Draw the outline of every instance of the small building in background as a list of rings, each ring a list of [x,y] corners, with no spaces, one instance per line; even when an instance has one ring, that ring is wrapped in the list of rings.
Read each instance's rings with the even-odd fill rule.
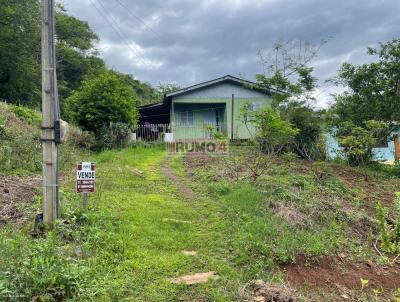
[[[167,128],[168,132],[172,133],[175,140],[186,139],[205,139],[210,138],[210,128],[218,132],[230,139],[250,139],[255,130],[251,125],[244,123],[240,115],[242,108],[249,103],[251,110],[258,110],[271,104],[272,98],[272,92],[256,88],[255,83],[228,75],[226,76],[181,89],[165,95],[163,102],[155,104],[143,106],[139,108],[140,116],[140,125],[146,129],[161,131]],[[161,127],[152,125],[167,125]]]
[[[384,139],[380,140],[380,141],[372,151],[373,153],[373,160],[378,161],[393,163],[396,159],[400,158],[399,129],[391,131],[390,135]],[[343,157],[342,153],[342,149],[339,144],[335,136],[335,131],[333,130],[327,134],[327,151],[329,159],[334,159],[339,157]]]

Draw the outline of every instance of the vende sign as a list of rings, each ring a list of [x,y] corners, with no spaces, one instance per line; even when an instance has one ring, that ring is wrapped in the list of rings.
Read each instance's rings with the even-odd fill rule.
[[[77,165],[77,169],[76,180],[77,178],[76,187],[76,192],[79,193],[88,193],[95,192],[95,163],[87,162],[82,162]]]

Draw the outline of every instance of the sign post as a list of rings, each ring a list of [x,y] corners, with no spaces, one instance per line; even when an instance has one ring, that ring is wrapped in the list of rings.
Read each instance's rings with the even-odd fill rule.
[[[83,207],[87,209],[88,201],[88,193],[92,193],[95,192],[95,167],[96,167],[95,163],[87,162],[82,162],[77,165],[76,182],[76,191],[77,193],[81,193],[83,198],[82,203]]]

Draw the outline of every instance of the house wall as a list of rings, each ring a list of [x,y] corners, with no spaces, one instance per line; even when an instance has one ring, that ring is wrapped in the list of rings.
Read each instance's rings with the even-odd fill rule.
[[[225,116],[226,103],[177,103],[172,106],[174,106],[174,112],[171,116],[173,127],[174,135],[176,139],[193,138],[207,138],[207,132],[204,124],[215,125],[216,127],[216,113],[218,114],[219,120],[220,131],[227,135]],[[181,114],[188,111],[193,112],[193,125],[189,126],[184,126],[180,124]]]
[[[382,148],[373,148],[372,153],[373,151],[373,159],[377,161],[394,161],[396,157],[396,151],[395,140],[398,145],[398,140],[388,139],[388,147]],[[326,138],[328,151],[328,158],[333,159],[338,157],[342,157],[341,152],[342,148],[340,147],[333,130],[332,132],[328,133]],[[391,137],[398,135],[398,131],[393,131],[390,136]]]
[[[260,108],[270,106],[272,98],[258,91],[231,83],[226,82],[224,83],[220,83],[176,96],[172,97],[171,116],[171,122],[174,128],[178,129],[176,122],[175,110],[180,110],[177,104],[186,104],[188,109],[196,104],[225,104],[225,109],[223,113],[224,119],[226,126],[226,134],[228,138],[231,138],[233,133],[233,139],[247,139],[251,137],[254,132],[254,128],[250,125],[246,126],[241,119],[240,115],[240,111],[247,102],[256,103],[260,104]],[[232,126],[232,94],[234,95],[233,108],[233,129]]]

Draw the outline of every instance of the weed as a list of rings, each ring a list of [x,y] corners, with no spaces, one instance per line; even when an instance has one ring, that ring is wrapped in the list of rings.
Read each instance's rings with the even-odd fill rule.
[[[393,253],[398,252],[400,248],[400,217],[396,215],[395,224],[394,228],[390,229],[388,225],[386,220],[387,220],[386,216],[385,209],[379,201],[376,207],[377,213],[377,217],[379,222],[380,230],[381,248],[384,252]]]
[[[54,233],[50,233],[47,238],[30,241],[20,235],[11,239],[6,239],[3,237],[0,243],[0,250],[4,258],[0,263],[0,293],[6,300],[25,301],[36,300],[40,301],[61,300],[70,298],[84,286],[84,277],[86,268],[81,261],[72,259],[67,255],[60,254],[59,246],[60,246],[59,240]]]

